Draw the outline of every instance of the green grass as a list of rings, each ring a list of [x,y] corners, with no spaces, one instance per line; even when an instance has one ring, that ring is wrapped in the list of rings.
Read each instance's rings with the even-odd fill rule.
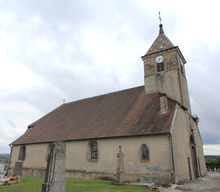
[[[44,182],[44,178],[25,177],[23,177],[19,179],[22,181],[22,182],[10,185],[4,186],[0,186],[0,191],[5,192],[40,192],[41,190],[42,183]]]
[[[114,185],[114,182],[110,181],[99,180],[95,180],[82,178],[66,178],[66,192],[118,192],[132,192],[134,191],[139,192],[143,192],[150,191],[152,190],[148,190],[144,187],[140,186],[120,186]],[[0,191],[5,192],[41,192],[41,188],[44,181],[44,178],[23,177],[19,179],[22,181],[22,182],[6,186],[0,186]]]

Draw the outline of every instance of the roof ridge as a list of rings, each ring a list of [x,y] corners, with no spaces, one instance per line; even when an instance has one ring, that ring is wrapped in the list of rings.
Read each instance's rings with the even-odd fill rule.
[[[117,93],[130,90],[133,89],[135,89],[140,88],[145,86],[143,85],[135,87],[134,87],[121,90],[112,92],[106,93],[99,95],[89,97],[77,100],[69,102],[64,103],[63,105],[71,104],[72,103],[85,100],[94,98],[103,96]]]

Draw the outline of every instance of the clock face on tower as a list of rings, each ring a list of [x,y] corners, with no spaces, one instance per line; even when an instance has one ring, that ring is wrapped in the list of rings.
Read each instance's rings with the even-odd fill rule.
[[[163,56],[157,56],[156,59],[156,63],[162,63],[163,61]]]

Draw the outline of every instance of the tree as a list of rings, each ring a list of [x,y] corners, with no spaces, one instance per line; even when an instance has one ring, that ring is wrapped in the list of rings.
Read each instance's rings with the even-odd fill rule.
[[[5,163],[9,163],[9,156],[5,156]]]

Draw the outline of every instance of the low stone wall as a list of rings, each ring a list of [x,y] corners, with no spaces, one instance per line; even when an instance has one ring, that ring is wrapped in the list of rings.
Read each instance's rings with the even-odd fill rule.
[[[46,169],[34,168],[24,168],[26,167],[22,168],[22,172],[20,176],[29,177],[36,177],[40,178],[41,177],[45,177],[45,175]],[[8,170],[8,174],[9,176],[13,176],[14,174],[14,168],[9,168]]]
[[[67,169],[66,172],[65,176],[68,177],[85,178],[99,179],[108,180],[116,181],[117,176],[117,172],[115,171],[104,171],[88,170],[79,170],[71,169]]]
[[[171,182],[171,177],[170,173],[156,173],[136,172],[125,172],[125,178],[126,182],[132,182],[149,183],[170,184]],[[65,177],[87,178],[109,180],[116,181],[117,177],[117,172],[115,171],[106,171],[88,170],[68,169],[66,169],[65,173]],[[31,177],[45,177],[46,169],[32,168],[25,168],[25,166],[22,170],[22,176]],[[10,176],[13,175],[14,168],[9,168],[8,173]]]
[[[125,181],[128,182],[132,182],[151,183],[169,184],[172,182],[170,173],[154,173],[136,172],[125,172]],[[79,177],[84,178],[103,179],[116,181],[117,177],[117,172],[115,171],[105,171],[87,170],[76,170],[72,169],[70,170],[66,170],[66,177]]]
[[[165,184],[169,184],[172,183],[171,176],[171,174],[169,173],[141,173],[135,172],[131,173],[129,172],[125,172],[125,176],[126,182],[132,182],[149,183]]]

